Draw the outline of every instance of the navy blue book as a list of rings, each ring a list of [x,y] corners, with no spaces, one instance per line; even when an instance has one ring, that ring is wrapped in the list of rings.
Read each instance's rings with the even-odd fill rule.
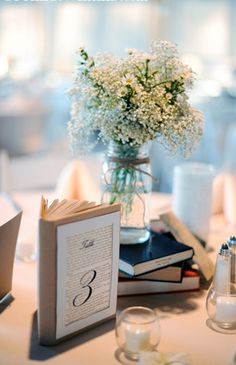
[[[136,276],[148,272],[155,270],[159,268],[168,266],[178,262],[187,260],[193,257],[193,248],[177,241],[173,238],[165,234],[153,233],[148,241],[142,244],[132,245],[120,245],[119,269],[124,272],[132,276]]]

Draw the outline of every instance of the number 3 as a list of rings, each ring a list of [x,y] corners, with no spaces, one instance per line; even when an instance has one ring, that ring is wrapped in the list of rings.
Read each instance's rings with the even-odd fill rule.
[[[83,275],[80,280],[80,284],[81,284],[83,289],[86,288],[90,289],[89,290],[87,297],[80,303],[82,294],[79,294],[74,297],[73,301],[73,305],[74,307],[78,307],[84,304],[88,301],[92,294],[92,289],[90,285],[94,280],[97,274],[96,270],[90,270]]]

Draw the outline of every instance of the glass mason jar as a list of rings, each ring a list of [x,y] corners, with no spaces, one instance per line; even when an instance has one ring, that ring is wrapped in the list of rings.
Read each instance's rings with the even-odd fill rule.
[[[128,144],[119,144],[112,141],[109,143],[103,165],[103,191],[102,202],[110,204],[117,203],[121,203],[121,223],[120,244],[135,244],[142,243],[148,240],[150,235],[149,228],[149,216],[150,198],[152,186],[152,180],[148,145],[144,145],[140,147],[133,147]]]

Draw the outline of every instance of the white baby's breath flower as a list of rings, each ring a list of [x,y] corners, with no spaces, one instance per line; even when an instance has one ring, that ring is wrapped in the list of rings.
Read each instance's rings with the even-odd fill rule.
[[[167,100],[171,100],[172,98],[172,94],[170,93],[166,93],[165,97],[166,97]]]
[[[175,45],[168,42],[160,42],[154,41],[151,45],[149,52],[144,52],[134,49],[127,49],[128,57],[121,59],[106,53],[99,53],[93,58],[89,56],[83,47],[78,51],[84,56],[83,61],[78,66],[73,88],[69,92],[72,99],[71,119],[68,125],[69,138],[78,150],[93,147],[96,140],[89,138],[96,130],[104,143],[111,139],[119,143],[127,143],[134,146],[139,146],[158,137],[168,150],[174,152],[178,150],[185,155],[191,151],[200,139],[203,129],[203,123],[202,116],[189,105],[187,91],[193,85],[194,77],[192,70],[181,62]]]
[[[134,84],[135,83],[135,79],[134,75],[130,74],[126,74],[128,75],[123,76],[121,82],[122,80],[123,85],[130,85],[130,86]]]
[[[117,95],[120,97],[124,97],[125,96],[127,92],[126,88],[122,87],[117,90]]]

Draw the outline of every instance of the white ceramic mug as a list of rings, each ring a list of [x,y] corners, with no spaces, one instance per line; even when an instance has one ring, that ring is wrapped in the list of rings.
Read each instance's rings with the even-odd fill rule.
[[[178,218],[189,228],[192,233],[202,240],[207,243],[212,207],[212,192],[213,180],[215,173],[213,166],[208,164],[192,162],[189,162],[178,165],[174,168],[173,187],[173,196],[172,205],[173,211]]]

